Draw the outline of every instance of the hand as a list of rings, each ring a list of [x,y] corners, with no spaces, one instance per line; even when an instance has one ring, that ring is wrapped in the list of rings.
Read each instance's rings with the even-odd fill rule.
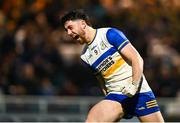
[[[133,84],[131,84],[127,86],[122,89],[122,93],[128,96],[129,97],[131,97],[135,95],[138,89],[138,86]]]

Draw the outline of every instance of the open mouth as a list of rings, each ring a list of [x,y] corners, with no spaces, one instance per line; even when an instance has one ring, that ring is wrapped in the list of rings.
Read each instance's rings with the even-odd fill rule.
[[[76,40],[80,37],[77,35],[73,37],[75,40]]]

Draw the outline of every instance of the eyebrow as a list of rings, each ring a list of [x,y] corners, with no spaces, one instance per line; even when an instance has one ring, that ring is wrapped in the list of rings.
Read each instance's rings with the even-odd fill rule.
[[[72,28],[72,25],[69,25],[65,28],[66,32],[68,28]]]
[[[64,27],[64,28],[67,33],[67,28],[69,27]]]

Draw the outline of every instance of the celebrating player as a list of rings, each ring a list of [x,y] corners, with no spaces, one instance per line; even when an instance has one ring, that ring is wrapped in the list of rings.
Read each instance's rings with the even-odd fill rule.
[[[122,118],[132,118],[133,116],[137,116],[141,122],[165,122],[162,116],[158,105],[155,97],[145,78],[143,74],[143,60],[140,55],[123,33],[119,30],[115,28],[107,27],[109,28],[102,28],[94,29],[90,24],[88,16],[81,10],[74,10],[65,14],[61,19],[61,21],[68,35],[70,35],[73,39],[77,40],[81,44],[85,44],[85,47],[82,53],[81,58],[84,63],[93,70],[95,75],[101,84],[102,89],[105,95],[106,95],[104,99],[95,105],[89,112],[87,117],[86,122],[111,122],[120,120]]]

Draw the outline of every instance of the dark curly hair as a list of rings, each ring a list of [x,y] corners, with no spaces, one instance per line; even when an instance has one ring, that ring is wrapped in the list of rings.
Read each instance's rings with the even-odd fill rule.
[[[85,21],[90,27],[91,25],[90,20],[88,15],[84,12],[85,11],[81,9],[78,9],[70,11],[65,14],[63,14],[65,15],[61,17],[61,23],[63,27],[65,23],[65,22],[70,20],[74,20],[81,19]]]

